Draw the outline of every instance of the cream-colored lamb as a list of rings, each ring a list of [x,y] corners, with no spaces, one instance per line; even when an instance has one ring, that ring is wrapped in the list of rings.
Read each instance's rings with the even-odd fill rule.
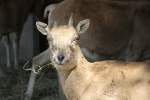
[[[101,61],[93,63],[88,62],[83,55],[78,44],[78,41],[80,34],[84,33],[88,28],[90,23],[89,19],[83,20],[79,22],[76,28],[73,25],[73,23],[72,16],[69,21],[68,25],[59,26],[58,27],[56,23],[48,26],[47,24],[41,22],[37,22],[36,24],[38,29],[42,34],[47,35],[47,37],[49,44],[50,51],[49,52],[51,60],[57,70],[59,77],[64,93],[66,96],[68,100],[150,100],[150,64],[148,61],[143,62],[127,63],[119,61]],[[87,45],[89,42],[91,41],[87,41]]]

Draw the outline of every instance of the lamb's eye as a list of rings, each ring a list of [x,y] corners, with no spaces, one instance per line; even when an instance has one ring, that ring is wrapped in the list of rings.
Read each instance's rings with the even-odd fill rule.
[[[79,36],[74,39],[77,41],[79,41]]]
[[[75,37],[72,42],[73,44],[77,44],[79,40],[79,37]]]

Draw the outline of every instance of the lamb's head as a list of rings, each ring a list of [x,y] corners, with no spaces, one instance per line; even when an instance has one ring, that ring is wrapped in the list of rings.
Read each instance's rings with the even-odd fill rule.
[[[51,26],[41,22],[36,22],[37,28],[42,34],[47,35],[47,39],[49,44],[50,52],[50,57],[53,63],[59,65],[61,65],[66,64],[74,59],[76,54],[76,50],[78,46],[79,35],[82,33],[83,33],[88,29],[90,21],[88,20],[90,19],[83,20],[79,22],[76,28],[73,25],[73,21],[72,17],[70,17],[68,25],[63,25],[59,26],[55,24],[54,24]]]

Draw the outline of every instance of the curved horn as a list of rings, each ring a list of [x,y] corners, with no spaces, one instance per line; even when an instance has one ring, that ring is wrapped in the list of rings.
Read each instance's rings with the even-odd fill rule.
[[[52,4],[54,5],[49,5],[45,8],[44,12],[44,16],[45,18],[48,17],[48,23],[49,27],[51,27],[53,23],[52,18],[51,17],[52,13],[56,7],[56,4]]]
[[[48,5],[44,10],[44,18],[48,17],[49,13],[50,12],[54,12],[52,11],[56,8],[56,4],[51,4],[53,5]]]

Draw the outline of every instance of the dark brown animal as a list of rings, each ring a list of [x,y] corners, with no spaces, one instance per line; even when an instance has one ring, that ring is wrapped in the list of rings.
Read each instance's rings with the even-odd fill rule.
[[[150,27],[149,29],[150,23],[150,5],[148,6],[140,5],[142,6],[138,6],[140,7],[136,9],[135,10],[134,14],[135,12],[133,27],[134,25],[132,33],[133,31],[133,33],[130,40],[128,44],[127,51],[127,55],[130,61],[131,60],[137,60],[135,59],[139,58],[139,60],[149,59],[150,57]]]
[[[72,12],[75,20],[75,24],[84,18],[89,18],[91,21],[91,25],[89,29],[86,34],[81,35],[80,42],[82,48],[86,48],[85,50],[83,49],[83,51],[89,51],[92,53],[90,54],[95,53],[99,55],[101,60],[101,57],[105,57],[107,59],[120,59],[133,60],[135,61],[140,59],[140,58],[144,56],[145,50],[148,51],[150,46],[149,42],[150,40],[146,37],[150,37],[149,30],[147,26],[148,22],[143,21],[143,17],[145,17],[145,12],[147,15],[146,9],[150,9],[150,7],[148,6],[144,9],[145,5],[146,5],[150,5],[148,0],[141,1],[143,0],[132,1],[126,0],[117,1],[111,0],[65,0],[65,1],[56,5],[55,4],[55,8],[52,12],[52,16],[49,19],[49,23],[56,20],[59,25],[66,24],[68,19]],[[143,12],[144,10],[144,15],[140,15],[137,13]],[[138,26],[137,27],[136,23],[140,22]],[[146,41],[147,42],[142,42],[142,40]],[[146,30],[148,31],[144,32],[142,32]],[[50,7],[48,8],[52,8],[54,7]],[[143,11],[140,10],[143,9]]]

